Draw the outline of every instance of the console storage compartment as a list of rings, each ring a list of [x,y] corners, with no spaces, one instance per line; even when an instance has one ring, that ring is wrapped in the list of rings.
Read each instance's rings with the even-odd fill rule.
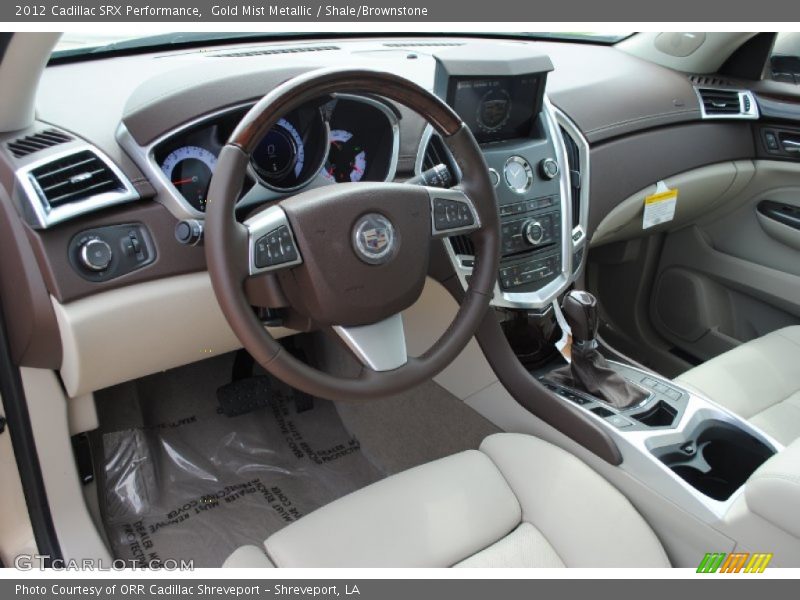
[[[672,426],[679,411],[662,400],[660,400],[644,411],[631,415],[635,419],[644,424],[650,427]]]
[[[713,419],[700,422],[695,428],[687,432],[686,439],[651,449],[651,453],[681,478],[703,494],[718,501],[725,501],[748,480],[751,474],[774,454],[774,450],[752,435],[725,421]]]

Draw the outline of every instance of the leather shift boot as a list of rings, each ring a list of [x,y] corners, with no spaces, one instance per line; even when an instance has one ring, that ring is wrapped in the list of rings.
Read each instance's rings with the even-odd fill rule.
[[[581,345],[573,344],[571,354],[572,360],[571,364],[551,372],[546,378],[556,383],[583,391],[612,405],[617,408],[624,408],[638,404],[645,400],[648,394],[631,384],[611,368],[597,349],[589,344]]]

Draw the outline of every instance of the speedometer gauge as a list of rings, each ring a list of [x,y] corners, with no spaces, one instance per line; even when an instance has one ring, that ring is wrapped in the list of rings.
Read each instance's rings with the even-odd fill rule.
[[[208,191],[211,179],[217,160],[216,156],[209,150],[196,146],[185,146],[176,149],[166,156],[161,166],[162,170],[178,191],[194,208],[200,211],[205,211]]]
[[[334,182],[360,182],[364,176],[367,166],[367,154],[352,132],[342,129],[335,129],[330,132],[330,147],[328,157],[322,173],[325,178]]]

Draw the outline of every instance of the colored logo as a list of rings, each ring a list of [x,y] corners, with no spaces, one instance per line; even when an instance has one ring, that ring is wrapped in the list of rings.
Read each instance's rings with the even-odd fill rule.
[[[763,573],[773,557],[773,553],[706,553],[695,572],[699,573]]]
[[[397,247],[398,240],[391,222],[384,216],[376,213],[372,213],[364,216],[358,221],[353,231],[353,241],[357,256],[363,261],[369,264],[382,264],[391,259]]]
[[[382,250],[388,245],[389,241],[388,229],[384,228],[373,228],[365,230],[362,232],[364,244],[368,249],[376,252],[376,253]]]

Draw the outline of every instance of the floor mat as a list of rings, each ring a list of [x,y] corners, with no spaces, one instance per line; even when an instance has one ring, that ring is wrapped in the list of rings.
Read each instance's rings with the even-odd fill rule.
[[[260,544],[272,533],[317,508],[385,476],[362,452],[359,443],[345,428],[332,403],[317,399],[312,410],[297,412],[290,389],[273,379],[269,406],[236,417],[225,417],[211,400],[213,390],[192,406],[192,413],[162,421],[145,423],[142,427],[106,433],[102,437],[105,462],[105,524],[115,557],[146,563],[175,559],[194,560],[195,567],[218,567],[234,549],[244,544]]]

